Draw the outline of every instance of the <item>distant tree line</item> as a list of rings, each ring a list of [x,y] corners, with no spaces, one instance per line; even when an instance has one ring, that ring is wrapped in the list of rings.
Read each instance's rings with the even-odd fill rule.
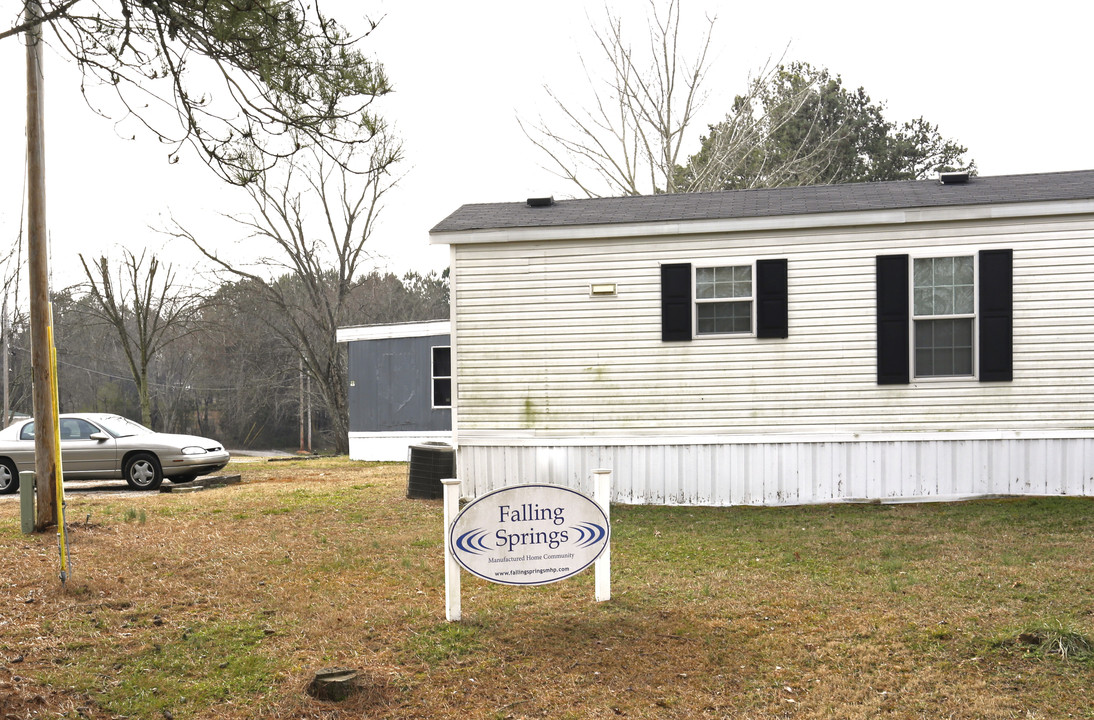
[[[102,278],[97,265],[88,272],[99,280],[98,298],[91,281],[52,293],[55,343],[57,347],[60,412],[111,412],[142,420],[158,431],[212,436],[232,448],[295,448],[299,441],[302,375],[309,372],[298,351],[273,328],[285,320],[251,279],[223,282],[210,293],[196,298],[188,289],[184,298],[174,291],[164,299],[185,303],[184,313],[175,313],[178,304],[140,301],[114,287],[114,313],[104,313]],[[343,326],[447,319],[450,292],[447,272],[398,276],[374,271],[358,277],[349,286]],[[26,313],[9,311],[9,400],[12,413],[32,414],[29,328]],[[312,391],[302,399],[311,409],[314,447],[345,452],[344,423],[337,422],[317,383],[304,383]],[[147,417],[142,411],[142,393],[133,357],[141,354],[141,322],[147,327],[159,322],[158,344],[146,359]],[[274,281],[291,294],[300,281],[288,274]],[[335,364],[345,366],[345,346],[336,346]],[[147,266],[123,265],[123,278],[126,270],[147,272]]]

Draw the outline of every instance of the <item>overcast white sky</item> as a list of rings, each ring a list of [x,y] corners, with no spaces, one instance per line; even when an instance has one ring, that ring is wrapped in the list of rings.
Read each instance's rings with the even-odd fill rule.
[[[842,75],[848,87],[864,86],[873,99],[886,101],[891,121],[925,116],[947,136],[967,145],[982,175],[1094,169],[1094,144],[1091,140],[1094,4],[1083,2],[1000,3],[996,2],[724,2],[684,0],[684,11],[696,31],[686,35],[697,40],[705,12],[718,15],[705,113],[695,135],[723,115],[752,72],[788,47],[787,60],[804,60]],[[519,129],[515,117],[534,118],[549,109],[541,86],[548,82],[559,95],[581,99],[589,92],[577,55],[596,61],[588,19],[603,22],[604,3],[573,0],[533,3],[504,0],[327,0],[326,10],[354,28],[366,13],[384,20],[365,44],[386,67],[396,90],[379,108],[396,126],[407,147],[406,177],[390,196],[372,245],[378,269],[439,271],[448,265],[448,247],[428,245],[428,230],[460,205],[473,202],[519,201],[531,196],[573,197],[577,190],[542,168],[544,160]],[[74,67],[54,51],[46,51],[47,199],[54,289],[82,279],[76,253],[118,255],[118,246],[149,247],[182,268],[198,268],[195,251],[178,243],[170,247],[151,227],[165,227],[168,213],[201,230],[216,213],[246,210],[243,198],[222,186],[190,151],[172,166],[163,147],[147,136],[123,141],[111,123],[92,114],[81,101]],[[0,40],[0,97],[6,98],[0,124],[0,239],[14,244],[19,231],[25,147],[25,68],[21,40]],[[645,35],[645,2],[613,0],[637,39]],[[15,15],[20,0],[0,0],[4,22]]]

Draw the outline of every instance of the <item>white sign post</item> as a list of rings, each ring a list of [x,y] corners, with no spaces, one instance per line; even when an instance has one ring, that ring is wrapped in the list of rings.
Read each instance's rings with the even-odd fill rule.
[[[611,585],[610,581],[611,569],[610,558],[611,548],[609,542],[605,547],[601,555],[595,562],[594,570],[595,576],[595,598],[597,602],[603,602],[611,599]],[[592,470],[594,498],[610,522],[610,504],[611,470],[605,469]]]
[[[537,484],[510,486],[496,490],[472,501],[457,516],[459,480],[444,480],[445,495],[446,619],[456,622],[461,617],[459,567],[490,582],[513,585],[542,585],[569,578],[595,564],[595,594],[597,602],[610,599],[610,531],[609,500],[611,471],[597,470],[593,472],[596,500],[564,486]]]
[[[451,622],[459,621],[461,617],[461,600],[460,567],[454,557],[450,544],[450,535],[449,530],[459,511],[460,480],[456,479],[443,479],[444,527],[445,575],[446,619]]]

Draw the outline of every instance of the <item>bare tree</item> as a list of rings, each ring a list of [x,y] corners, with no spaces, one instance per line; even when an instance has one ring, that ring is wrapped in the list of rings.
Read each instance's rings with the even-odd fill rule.
[[[104,256],[91,265],[80,255],[90,294],[94,300],[92,312],[102,321],[112,327],[116,334],[139,394],[142,424],[152,425],[152,407],[149,386],[149,371],[154,359],[170,344],[181,339],[191,332],[194,316],[202,304],[201,296],[181,287],[170,265],[162,265],[153,254],[145,265],[146,253],[142,252],[139,257],[126,249],[122,262],[118,265],[116,278],[112,274],[108,259]]]
[[[0,259],[3,287],[3,301],[0,310],[0,351],[3,355],[0,359],[0,370],[3,374],[3,394],[2,425],[7,427],[12,417],[10,362],[11,338],[14,328],[20,324],[19,292],[19,282],[25,263],[22,254],[22,220],[21,218],[19,234],[15,244]]]
[[[254,167],[265,167],[301,149],[300,139],[333,150],[366,141],[378,125],[370,109],[373,99],[390,91],[382,66],[362,53],[360,40],[320,10],[319,4],[297,0],[83,0],[25,0],[14,5],[8,29],[0,29],[0,41],[44,25],[52,29],[55,49],[74,58],[84,76],[81,91],[94,111],[107,114],[94,88],[103,88],[120,102],[120,117],[144,125],[176,154],[181,143],[192,142],[221,177],[238,184],[249,181]]]
[[[706,30],[693,59],[680,58],[680,0],[670,0],[663,13],[658,11],[658,0],[650,0],[648,51],[636,52],[630,44],[620,18],[609,14],[606,28],[593,30],[607,68],[606,78],[598,78],[581,58],[595,98],[594,108],[576,108],[546,85],[545,90],[563,119],[563,128],[552,127],[541,118],[535,126],[520,125],[528,138],[549,156],[558,174],[577,185],[587,196],[650,194],[656,192],[675,192],[675,173],[686,135],[703,100],[701,87],[708,68],[707,54],[711,46],[715,17],[708,17]]]
[[[248,280],[222,283],[203,313],[203,328],[192,345],[198,367],[193,394],[201,434],[217,437],[235,447],[260,447],[291,446],[296,436],[293,420],[296,416],[299,355],[277,334],[270,331],[270,326],[278,323],[265,293]]]
[[[821,176],[831,164],[842,131],[838,123],[820,123],[822,108],[814,103],[821,77],[773,92],[783,75],[782,65],[770,62],[749,80],[745,94],[736,97],[732,111],[702,139],[703,153],[688,158],[684,150],[705,97],[703,88],[716,18],[707,16],[705,29],[691,58],[680,55],[685,42],[680,36],[681,0],[669,0],[663,11],[658,8],[660,0],[648,0],[650,8],[646,51],[635,52],[619,18],[609,14],[607,28],[594,30],[606,71],[598,77],[585,65],[595,99],[592,108],[579,108],[566,101],[550,87],[544,88],[562,119],[557,128],[542,118],[533,126],[520,125],[529,139],[550,157],[552,167],[589,197],[722,190],[721,176],[741,174],[737,169],[747,167],[750,177],[761,178],[755,185],[805,184]],[[774,136],[785,136],[787,126],[804,124],[813,128],[805,134],[810,141],[786,145],[778,156],[763,153]]]
[[[790,75],[782,63],[769,63],[749,81],[746,93],[735,98],[732,111],[720,122],[709,127],[707,135],[701,138],[699,152],[689,157],[685,165],[677,168],[675,188],[679,192],[697,192],[824,183],[837,159],[841,143],[851,131],[846,107],[829,108],[819,101],[828,79],[828,74],[815,72]]]
[[[199,238],[177,223],[171,235],[189,240],[226,275],[249,281],[271,310],[260,318],[303,359],[307,373],[314,379],[332,419],[336,452],[348,453],[348,417],[345,356],[336,341],[336,328],[346,323],[363,261],[367,258],[365,245],[372,233],[385,195],[397,181],[391,171],[403,152],[397,140],[384,133],[376,135],[363,173],[347,172],[350,158],[341,157],[332,162],[321,149],[313,148],[291,160],[283,176],[264,171],[245,187],[255,207],[254,214],[230,218],[246,231],[249,253],[258,242],[263,254],[247,266],[221,254],[210,241]]]

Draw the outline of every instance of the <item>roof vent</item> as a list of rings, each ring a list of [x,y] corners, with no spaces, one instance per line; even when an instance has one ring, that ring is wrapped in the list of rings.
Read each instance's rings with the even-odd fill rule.
[[[939,175],[939,182],[944,185],[967,184],[970,177],[969,171],[960,171],[958,172],[941,172]]]
[[[526,202],[529,207],[548,207],[554,205],[554,200],[553,196],[548,197],[528,198]]]

